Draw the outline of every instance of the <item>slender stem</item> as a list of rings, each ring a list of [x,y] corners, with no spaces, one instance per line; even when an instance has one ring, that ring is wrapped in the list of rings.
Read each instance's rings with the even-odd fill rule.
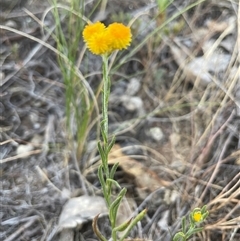
[[[102,103],[102,113],[103,117],[102,124],[102,130],[103,144],[103,148],[106,154],[105,158],[102,158],[102,162],[103,166],[106,176],[106,178],[109,178],[108,156],[108,106],[110,91],[110,85],[111,85],[109,76],[108,75],[108,56],[106,55],[102,55],[103,63],[103,84]]]
[[[103,63],[103,82],[104,80],[103,87],[103,101],[102,105],[103,123],[103,131],[106,137],[108,137],[108,105],[110,90],[110,80],[108,74],[108,58],[106,55],[102,55]],[[105,143],[103,144],[107,144],[109,143]]]

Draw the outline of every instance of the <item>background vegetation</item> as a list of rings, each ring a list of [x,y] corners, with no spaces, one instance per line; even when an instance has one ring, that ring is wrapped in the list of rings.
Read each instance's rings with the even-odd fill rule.
[[[119,162],[116,178],[120,184],[128,189],[127,195],[120,209],[119,223],[147,207],[147,215],[130,234],[132,239],[167,240],[180,229],[182,217],[198,206],[206,204],[210,214],[201,233],[194,235],[191,240],[226,240],[237,241],[240,237],[240,99],[239,36],[240,24],[239,1],[222,0],[182,1],[136,1],[132,0],[86,1],[75,0],[63,1],[29,1],[2,1],[0,20],[1,24],[1,69],[0,73],[1,87],[1,162],[0,171],[1,185],[0,234],[1,240],[59,240],[61,236],[59,220],[65,203],[77,197],[90,196],[101,196],[100,185],[96,174],[100,159],[97,149],[100,129],[101,90],[102,86],[101,59],[86,50],[81,34],[87,19],[93,21],[100,20],[107,25],[115,21],[131,26],[133,40],[130,49],[111,55],[110,64],[111,88],[109,118],[109,133],[116,136],[116,142],[109,158],[109,166]],[[88,204],[84,210],[88,212],[73,224],[80,223],[79,227],[72,226],[72,240],[96,239],[91,226],[91,211]],[[104,215],[98,227],[105,235],[109,236],[109,225]]]

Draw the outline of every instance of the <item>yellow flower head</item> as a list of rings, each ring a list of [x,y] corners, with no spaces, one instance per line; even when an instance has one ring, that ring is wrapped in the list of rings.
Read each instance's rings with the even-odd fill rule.
[[[130,45],[132,36],[130,28],[120,23],[112,23],[114,24],[110,24],[107,28],[107,31],[109,36],[112,40],[112,46],[113,50],[120,50],[125,49]]]
[[[196,211],[192,214],[194,215],[192,216],[194,221],[197,223],[201,221],[202,221],[203,216],[202,215],[201,211]]]
[[[97,23],[87,25],[84,29],[83,32],[83,38],[86,43],[92,38],[93,38],[95,34],[96,35],[105,31],[106,28],[104,24],[100,22],[95,22]]]
[[[95,34],[94,37],[90,38],[88,42],[87,41],[87,46],[92,53],[97,55],[106,54],[104,53],[108,53],[112,50],[109,47],[111,43],[111,39],[109,39],[106,33],[107,32],[101,32],[103,33]]]
[[[120,23],[115,23],[111,24],[106,28],[104,24],[99,22],[95,22],[97,23],[87,25],[84,29],[83,32],[83,38],[89,50],[94,54],[100,55],[104,54],[108,54],[115,50],[120,50],[126,48],[130,45],[132,34],[131,36],[131,31],[129,27],[127,27]]]

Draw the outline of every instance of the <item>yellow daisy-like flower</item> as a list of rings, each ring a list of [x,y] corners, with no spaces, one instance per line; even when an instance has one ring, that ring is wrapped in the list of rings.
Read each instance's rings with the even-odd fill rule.
[[[112,46],[113,50],[120,50],[125,49],[130,45],[132,38],[132,36],[130,28],[120,23],[113,23],[108,26],[106,30],[109,36],[112,40]]]
[[[193,219],[196,223],[202,221],[202,215],[201,211],[195,211],[193,214]]]
[[[87,25],[84,29],[83,32],[83,38],[86,43],[92,38],[96,35],[100,33],[103,33],[104,32],[106,28],[104,24],[100,22],[95,22],[97,23]]]
[[[87,46],[92,53],[98,55],[100,55],[108,53],[111,51],[110,44],[111,46],[111,39],[109,39],[106,33],[107,32],[103,32],[103,33],[96,34],[87,42]]]
[[[84,29],[83,32],[83,38],[86,43],[87,46],[92,53],[97,55],[108,54],[115,50],[120,50],[126,48],[130,45],[132,34],[131,36],[131,31],[129,27],[127,27],[120,23],[115,23],[111,24],[106,28],[104,24],[100,22],[95,22],[97,23],[87,25]]]

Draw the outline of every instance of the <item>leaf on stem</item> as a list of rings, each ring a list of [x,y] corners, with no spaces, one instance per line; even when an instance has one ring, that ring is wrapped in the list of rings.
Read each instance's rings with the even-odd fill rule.
[[[100,155],[103,163],[106,159],[106,153],[105,153],[101,143],[99,140],[98,145],[98,150],[100,154]]]
[[[108,146],[107,150],[108,154],[110,152],[112,148],[115,143],[115,136],[114,136]]]
[[[201,213],[206,213],[207,211],[207,205],[204,205],[201,209]]]
[[[132,220],[132,218],[128,220],[112,230],[112,234],[113,240],[117,240],[117,232],[121,232],[123,231],[128,227]]]
[[[110,206],[110,198],[108,196],[107,186],[104,178],[103,170],[103,166],[101,164],[98,169],[98,177],[101,184],[101,185],[103,192],[104,197],[107,203],[108,207]]]
[[[175,234],[173,238],[173,241],[185,240],[183,239],[187,240],[184,238],[186,238],[185,234],[183,232],[179,232]]]
[[[101,133],[103,140],[103,141],[105,144],[108,143],[108,137],[106,135],[104,125],[106,124],[106,120],[102,120],[101,123]]]
[[[109,185],[113,184],[117,185],[115,186],[118,187],[120,190],[121,188],[121,187],[118,182],[113,179],[108,178],[106,181],[107,185],[111,186]]]
[[[186,233],[186,238],[188,238],[192,236],[194,234],[202,231],[203,230],[202,226],[201,228],[197,228],[191,229]]]
[[[127,189],[125,188],[123,188],[118,195],[118,197],[114,200],[110,206],[109,211],[109,217],[111,221],[113,229],[114,227],[115,229],[115,227],[117,216],[118,209],[121,202],[126,193]]]
[[[119,232],[121,232],[125,230],[130,224],[132,220],[132,218],[130,218],[130,219],[120,225],[114,229],[114,231]]]
[[[109,175],[110,179],[114,179],[114,176],[119,165],[119,164],[117,161],[112,167],[110,173],[110,177]]]
[[[147,209],[145,209],[137,215],[132,221],[127,228],[126,231],[119,241],[123,241],[128,235],[131,230],[137,223],[138,222],[142,220],[145,216],[147,212]]]
[[[186,233],[186,219],[185,215],[182,219],[182,229],[183,233]]]
[[[111,197],[112,185],[112,184],[116,184],[114,185],[120,189],[121,189],[121,187],[118,182],[113,179],[107,178],[106,182],[107,190],[107,194],[109,198]]]

